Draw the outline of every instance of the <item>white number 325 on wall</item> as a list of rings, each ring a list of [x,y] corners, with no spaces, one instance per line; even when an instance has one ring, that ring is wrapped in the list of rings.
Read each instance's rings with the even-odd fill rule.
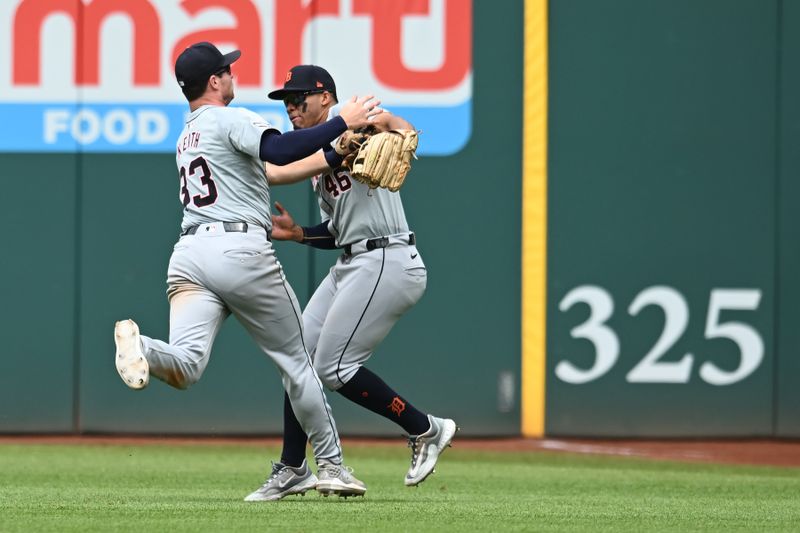
[[[626,381],[632,383],[688,383],[695,357],[688,352],[679,361],[667,362],[659,360],[678,340],[686,329],[689,319],[689,306],[681,293],[669,286],[652,286],[640,292],[629,306],[628,313],[634,317],[646,306],[657,305],[663,309],[665,317],[664,328],[659,338],[650,350],[627,374]],[[709,384],[720,386],[733,384],[752,374],[761,364],[764,354],[764,343],[758,332],[750,325],[736,321],[719,322],[721,310],[756,310],[762,297],[759,289],[711,289],[705,332],[705,339],[728,338],[738,345],[740,353],[740,363],[734,371],[723,370],[710,361],[703,362],[699,370],[700,377]],[[560,361],[554,370],[558,378],[571,384],[584,384],[605,375],[614,365],[619,357],[620,345],[617,335],[606,323],[613,313],[614,303],[608,291],[599,286],[586,285],[573,288],[560,302],[559,308],[563,313],[577,303],[589,304],[590,317],[569,332],[573,338],[589,340],[594,345],[596,356],[592,368],[582,369],[566,360]]]

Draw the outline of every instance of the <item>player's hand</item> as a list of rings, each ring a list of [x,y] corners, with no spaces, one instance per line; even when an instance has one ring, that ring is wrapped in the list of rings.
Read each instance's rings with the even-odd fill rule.
[[[378,107],[380,103],[372,94],[360,97],[354,96],[346,103],[342,107],[339,113],[346,123],[349,129],[353,130],[364,127],[370,124],[370,118],[378,115],[383,112],[382,108]]]
[[[388,111],[384,110],[383,112],[377,115],[370,120],[370,127],[379,132],[383,132],[393,130],[414,129],[413,125],[403,118]]]
[[[276,201],[275,206],[279,213],[278,215],[272,214],[272,225],[273,223],[271,238],[274,240],[294,240],[300,242],[303,238],[303,232],[301,227],[296,224],[290,214],[280,203]]]

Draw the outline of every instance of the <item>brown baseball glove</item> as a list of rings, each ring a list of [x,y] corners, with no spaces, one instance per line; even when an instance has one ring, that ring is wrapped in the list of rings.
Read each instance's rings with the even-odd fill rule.
[[[415,151],[418,144],[418,132],[414,130],[389,130],[368,137],[361,145],[352,164],[351,175],[354,179],[366,184],[371,188],[382,187],[394,192],[400,189],[409,171],[412,157],[416,158]]]
[[[334,145],[335,151],[344,157],[342,166],[352,170],[352,165],[358,151],[363,144],[369,137],[377,132],[376,128],[372,127],[369,127],[356,130],[347,130],[339,137]]]

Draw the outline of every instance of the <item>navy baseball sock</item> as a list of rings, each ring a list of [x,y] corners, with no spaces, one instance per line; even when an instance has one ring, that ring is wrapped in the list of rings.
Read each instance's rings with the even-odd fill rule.
[[[287,393],[284,397],[284,423],[283,446],[281,457],[281,463],[287,466],[299,467],[305,458],[306,443],[308,439],[294,413]]]
[[[427,431],[431,427],[427,415],[419,411],[387,385],[381,378],[362,366],[349,381],[336,391],[350,400],[398,424],[411,435],[418,435]]]

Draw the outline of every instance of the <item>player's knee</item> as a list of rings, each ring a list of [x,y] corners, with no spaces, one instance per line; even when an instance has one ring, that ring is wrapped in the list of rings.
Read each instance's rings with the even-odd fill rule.
[[[176,374],[167,382],[173,387],[181,390],[185,390],[189,388],[199,380],[190,375],[184,374]]]
[[[336,368],[316,363],[315,361],[315,369],[324,387],[330,390],[334,390],[341,386],[336,376]]]
[[[328,373],[325,374],[319,374],[320,379],[324,387],[329,390],[335,390],[342,385],[339,383],[335,376]]]
[[[192,385],[196,382],[182,377],[182,378],[177,379],[174,385],[177,389],[183,390],[187,390]]]
[[[174,371],[167,381],[172,386],[181,390],[186,390],[199,381],[202,374],[202,371],[191,366],[178,369]]]
[[[348,367],[334,366],[327,366],[320,365],[320,367],[315,367],[322,383],[328,390],[336,390],[346,383],[358,369],[358,365]]]

